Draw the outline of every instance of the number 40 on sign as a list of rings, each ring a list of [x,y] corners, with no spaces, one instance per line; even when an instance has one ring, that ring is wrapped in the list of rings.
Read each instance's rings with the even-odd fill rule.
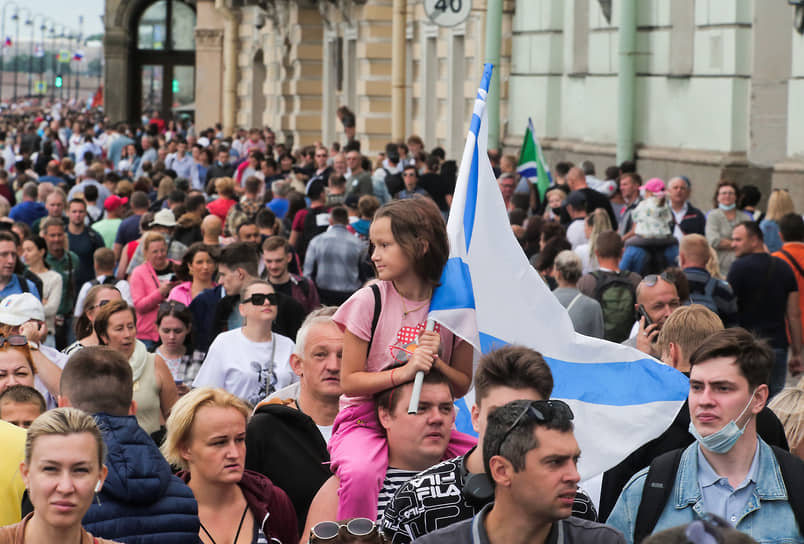
[[[464,22],[470,13],[472,0],[424,0],[424,6],[427,17],[434,23],[440,26],[447,27],[455,26]]]

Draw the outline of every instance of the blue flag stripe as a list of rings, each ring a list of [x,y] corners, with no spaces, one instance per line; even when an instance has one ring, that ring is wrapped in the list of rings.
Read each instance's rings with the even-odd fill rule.
[[[595,404],[615,406],[626,406],[665,401],[683,401],[687,396],[687,378],[670,367],[656,362],[648,358],[625,362],[602,362],[588,363],[570,362],[544,357],[551,369],[555,385],[552,396],[556,398],[569,399]],[[503,340],[481,332],[480,338],[483,354],[509,344]],[[657,376],[668,385],[665,389],[657,390],[655,385]],[[598,386],[592,391],[588,383],[594,383]]]
[[[472,232],[474,227],[476,211],[478,188],[478,156],[477,141],[475,141],[475,146],[471,164],[471,170],[469,176],[466,201],[463,220],[464,226],[464,236],[466,244],[466,252],[468,253],[471,242]]]
[[[468,265],[459,258],[450,258],[447,262],[442,273],[440,281],[440,285],[449,285],[449,289],[436,289],[431,300],[430,311],[441,309],[475,308],[475,302],[470,270]]]

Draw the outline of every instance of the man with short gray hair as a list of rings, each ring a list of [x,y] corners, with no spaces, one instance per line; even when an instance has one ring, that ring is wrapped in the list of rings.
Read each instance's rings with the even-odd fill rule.
[[[697,234],[704,235],[705,231],[706,219],[702,211],[696,208],[689,203],[689,198],[691,190],[691,182],[686,176],[678,176],[671,179],[668,183],[667,190],[667,194],[674,217],[673,235],[680,241],[683,236],[689,234]]]
[[[308,315],[297,334],[294,352],[290,358],[291,369],[300,377],[298,382],[277,391],[257,406],[247,428],[246,441],[246,468],[262,473],[285,491],[293,503],[298,519],[298,527],[304,527],[308,509],[317,491],[330,476],[327,446],[339,407],[339,399],[342,392],[339,379],[343,344],[343,333],[331,318],[337,308],[329,306],[317,309]]]

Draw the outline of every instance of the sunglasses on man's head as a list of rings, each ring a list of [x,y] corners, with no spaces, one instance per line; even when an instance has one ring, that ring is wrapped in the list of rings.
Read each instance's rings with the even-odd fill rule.
[[[21,335],[10,335],[6,337],[1,335],[0,336],[0,347],[2,347],[6,344],[10,344],[8,345],[18,347],[29,344],[26,337]]]
[[[665,272],[660,273],[662,274],[650,274],[646,276],[642,279],[642,283],[643,283],[649,287],[655,286],[660,278],[669,283],[673,284],[675,283],[672,277]]]
[[[505,432],[497,447],[497,455],[500,455],[500,451],[504,443],[512,431],[521,423],[527,419],[534,419],[540,422],[548,423],[556,421],[573,421],[574,415],[569,405],[563,401],[559,400],[534,400],[524,407],[518,416]]]
[[[250,298],[243,300],[243,304],[250,303],[256,306],[263,306],[266,300],[272,305],[276,306],[278,303],[278,295],[275,293],[254,293]]]

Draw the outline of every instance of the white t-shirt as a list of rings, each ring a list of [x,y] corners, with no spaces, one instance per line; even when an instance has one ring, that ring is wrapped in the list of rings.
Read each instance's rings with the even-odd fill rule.
[[[585,232],[585,219],[576,219],[571,222],[566,231],[566,237],[573,249],[574,249],[581,245],[588,243]]]
[[[193,383],[194,388],[207,386],[220,387],[248,402],[255,405],[275,390],[286,386],[298,380],[298,376],[291,369],[289,359],[296,345],[291,339],[276,333],[272,333],[272,342],[253,342],[245,337],[241,327],[218,334],[212,343],[204,361]],[[276,345],[273,362],[270,361],[274,341]]]

